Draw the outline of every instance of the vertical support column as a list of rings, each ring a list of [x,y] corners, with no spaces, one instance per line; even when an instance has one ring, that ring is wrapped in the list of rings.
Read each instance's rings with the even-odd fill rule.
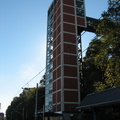
[[[64,62],[64,58],[63,54],[64,50],[63,37],[63,0],[61,0],[61,111],[64,111],[64,67],[63,66]]]
[[[22,120],[24,120],[24,106],[23,109]]]
[[[82,73],[83,67],[82,54],[82,45],[81,32],[78,38],[78,56],[79,64],[79,68],[80,72],[79,70],[80,76],[80,80],[84,79],[83,78],[83,71]]]
[[[36,89],[36,95],[35,108],[35,120],[37,120],[37,111],[38,99],[38,84],[37,82]]]
[[[96,113],[94,109],[93,112],[93,120],[96,120]]]
[[[79,41],[77,35],[78,37],[78,29],[77,20],[77,16],[76,7],[74,8],[75,14],[75,20],[76,34],[76,46],[77,56],[78,58],[78,47]],[[80,103],[81,99],[80,90],[80,79],[79,68],[79,61],[77,57],[77,65],[78,67],[77,67],[78,81],[78,100],[79,98],[78,102]],[[76,0],[74,0],[74,6],[76,6]]]
[[[81,83],[83,80],[83,63],[82,56],[83,58],[82,53],[82,45],[81,32],[78,38],[78,55],[79,69],[80,81],[80,85],[81,87]]]
[[[43,120],[45,120],[45,106],[43,104]]]

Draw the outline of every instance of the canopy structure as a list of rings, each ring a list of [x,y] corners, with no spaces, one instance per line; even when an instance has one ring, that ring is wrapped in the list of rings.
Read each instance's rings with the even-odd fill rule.
[[[62,116],[62,114],[51,112],[45,112],[44,116],[47,117],[55,117]]]
[[[107,105],[116,104],[120,103],[120,86],[119,86],[115,88],[111,88],[100,92],[89,94],[85,97],[79,106],[77,106],[77,109],[84,109],[98,107]]]
[[[38,111],[38,116],[43,116],[44,113],[44,117],[57,117],[64,116],[60,113],[50,112],[44,112],[43,114],[43,109],[42,109]]]

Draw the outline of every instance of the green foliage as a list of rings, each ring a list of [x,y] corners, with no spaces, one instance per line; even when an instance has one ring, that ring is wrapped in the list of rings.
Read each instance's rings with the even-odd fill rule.
[[[94,85],[96,89],[94,90],[99,91],[103,90],[107,87],[106,86],[103,82],[97,81],[99,82],[95,82]]]
[[[6,111],[6,114],[7,120],[15,119],[20,120],[23,118],[23,113],[24,111],[24,116],[26,120],[32,120],[34,119],[35,107],[36,92],[36,88],[25,88],[22,93],[21,93],[19,97],[15,97],[11,103],[10,107],[9,105]],[[45,93],[44,88],[40,86],[38,89],[38,109],[41,109],[43,107],[44,103],[44,97]],[[26,90],[28,91],[25,91]]]
[[[115,87],[119,85],[120,85],[120,24],[118,20],[119,16],[114,17],[114,20],[112,15],[118,15],[118,14],[120,11],[114,9],[117,9],[119,8],[115,8],[116,7],[120,6],[120,3],[118,6],[119,1],[118,0],[115,2],[111,2],[109,3],[110,5],[108,9],[108,11],[103,13],[104,18],[101,21],[100,19],[96,28],[96,35],[97,37],[93,39],[91,43],[90,43],[85,56],[84,59],[83,69],[84,79],[82,82],[83,88],[82,86],[84,92],[85,91],[87,92],[82,94],[87,94],[91,92],[103,90],[107,88]],[[115,7],[112,9],[113,5]],[[114,11],[112,11],[113,9]]]
[[[35,98],[35,90],[37,89],[33,88],[29,90],[26,96],[26,100],[28,100],[28,101]]]
[[[108,10],[101,15],[104,17],[106,17],[112,20],[120,23],[120,0],[108,0]]]
[[[86,96],[86,95],[95,91],[95,88],[94,83],[99,81],[103,81],[102,80],[104,73],[104,71],[100,68],[95,65],[95,56],[100,52],[99,49],[102,45],[102,42],[96,38],[94,38],[91,43],[90,43],[83,61],[83,78],[85,78],[81,81],[82,87],[81,85],[82,93],[82,97],[81,95],[82,99]]]
[[[97,66],[98,67],[105,71],[104,76],[104,83],[101,84],[97,83],[97,85],[102,86],[104,84],[105,84],[107,88],[112,87],[114,87],[120,85],[120,24],[116,22],[116,23],[112,21],[108,20],[110,19],[104,18],[106,19],[101,20],[98,26],[97,31],[98,35],[102,37],[101,38],[100,40],[102,43],[103,44],[102,47],[99,48],[99,55],[98,53],[95,57],[95,63]],[[104,86],[103,88],[105,88]],[[98,89],[97,87],[96,89]]]
[[[45,84],[46,75],[45,73],[42,77],[42,79],[40,81],[41,86],[43,86],[44,88]]]

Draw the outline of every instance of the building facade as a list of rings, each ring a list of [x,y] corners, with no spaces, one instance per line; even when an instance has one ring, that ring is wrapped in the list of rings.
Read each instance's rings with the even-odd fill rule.
[[[47,42],[46,63],[46,77],[45,98],[45,111],[48,112],[57,112],[61,113],[65,112],[68,113],[72,111],[80,102],[80,86],[78,58],[78,43],[79,43],[78,39],[77,39],[82,30],[86,28],[87,27],[85,11],[85,5],[84,0],[53,0],[53,1],[48,11],[47,32]]]

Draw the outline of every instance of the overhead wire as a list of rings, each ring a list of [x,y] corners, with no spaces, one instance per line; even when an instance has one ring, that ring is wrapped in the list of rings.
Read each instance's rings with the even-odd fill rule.
[[[31,79],[24,85],[18,90],[14,96],[18,95],[18,92],[19,94],[21,90],[28,84],[33,80],[46,69],[46,67],[44,68],[39,72]],[[6,103],[6,104],[2,106],[2,108],[6,107],[11,101],[10,99],[10,101]]]

